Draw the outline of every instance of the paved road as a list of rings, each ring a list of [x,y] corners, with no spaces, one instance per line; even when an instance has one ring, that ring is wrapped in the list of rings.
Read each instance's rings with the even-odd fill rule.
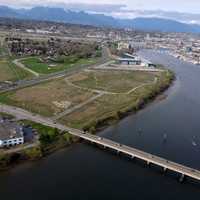
[[[27,87],[32,86],[45,82],[56,79],[64,77],[70,76],[75,73],[81,69],[83,69],[88,68],[92,66],[96,66],[108,63],[110,61],[110,57],[109,57],[107,48],[105,46],[102,50],[102,56],[96,64],[83,65],[79,65],[72,67],[74,68],[69,69],[59,72],[54,73],[47,75],[40,76],[40,77],[29,80],[22,80],[18,81],[11,85],[8,85],[1,89],[0,93],[3,93],[19,89]]]
[[[0,111],[3,112],[16,116],[16,118],[20,119],[24,119],[31,120],[35,122],[39,123],[52,127],[56,128],[60,130],[69,132],[72,135],[83,139],[112,149],[118,151],[116,152],[121,152],[130,156],[133,158],[137,158],[143,160],[147,162],[147,164],[151,164],[151,163],[161,167],[165,170],[169,169],[170,170],[180,173],[183,177],[185,175],[191,177],[195,179],[200,180],[200,171],[179,164],[162,158],[131,147],[124,145],[118,143],[108,139],[93,135],[86,133],[83,132],[83,131],[67,127],[64,125],[56,123],[51,119],[43,117],[39,115],[35,115],[29,112],[22,109],[17,108],[10,106],[4,105],[0,105]]]
[[[162,167],[164,171],[169,170],[179,173],[183,176],[181,177],[182,179],[185,175],[200,181],[200,171],[174,162],[168,160],[145,152],[125,145],[120,144],[111,140],[93,135],[89,134],[78,134],[80,135],[79,137],[86,140],[90,142],[94,142],[95,143],[103,146],[117,151],[118,152],[123,153],[130,156],[132,158],[137,158],[146,162],[147,162],[148,166],[149,164],[153,164]]]
[[[95,69],[104,70],[112,70],[127,71],[137,71],[152,72],[162,72],[165,70],[155,68],[145,67],[137,67],[133,66],[121,65],[115,65],[111,63],[110,64],[112,65],[102,65],[94,67]]]

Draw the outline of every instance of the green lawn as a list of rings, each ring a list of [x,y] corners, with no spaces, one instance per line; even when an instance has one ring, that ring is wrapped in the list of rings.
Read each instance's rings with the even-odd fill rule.
[[[93,64],[97,61],[96,60],[95,58],[83,59],[76,59],[73,57],[66,57],[66,60],[65,58],[64,63],[58,62],[53,62],[53,61],[50,63],[46,63],[40,60],[40,58],[36,57],[30,57],[32,58],[27,58],[22,61],[23,64],[28,68],[40,74],[47,74],[54,73],[56,72],[65,70],[72,67],[76,65],[84,65]]]

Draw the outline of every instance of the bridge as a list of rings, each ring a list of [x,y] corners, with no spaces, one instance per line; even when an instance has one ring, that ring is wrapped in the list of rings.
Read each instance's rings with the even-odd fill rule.
[[[92,135],[88,133],[83,133],[83,132],[71,129],[72,130],[68,130],[69,133],[90,142],[100,145],[105,148],[110,148],[108,149],[114,150],[118,153],[122,153],[129,156],[133,159],[136,158],[145,161],[148,165],[153,164],[162,168],[165,173],[168,170],[170,170],[177,173],[181,175],[180,177],[180,181],[183,181],[184,177],[189,177],[199,181],[200,179],[200,171],[174,162],[168,160],[145,152],[132,147],[127,146],[99,136]]]
[[[43,117],[39,115],[30,113],[28,111],[18,108],[6,105],[4,105],[0,104],[0,108],[1,112],[4,112],[10,114],[14,116],[18,119],[25,119],[36,122],[36,123],[40,123],[50,127],[56,128],[63,131],[63,132],[67,132],[72,135],[90,142],[103,146],[104,148],[108,148],[115,151],[119,153],[122,153],[129,156],[131,159],[136,158],[145,161],[148,165],[153,164],[160,167],[165,171],[170,170],[178,173],[181,175],[180,180],[183,180],[185,176],[187,176],[199,181],[200,179],[200,171],[180,164],[176,163],[160,157],[145,152],[132,147],[127,146],[113,141],[105,138],[87,133],[84,132],[76,129],[70,128],[61,124],[57,123],[51,119]]]

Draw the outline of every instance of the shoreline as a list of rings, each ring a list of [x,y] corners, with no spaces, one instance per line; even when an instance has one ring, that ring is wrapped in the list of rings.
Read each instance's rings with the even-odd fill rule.
[[[1,154],[0,152],[0,172],[9,170],[20,164],[22,164],[26,162],[34,162],[38,161],[59,150],[70,146],[73,144],[81,141],[81,139],[75,137],[70,135],[68,140],[63,140],[63,135],[65,134],[63,134],[59,136],[58,140],[52,143],[45,146],[45,147],[41,145],[41,144],[28,150],[9,154]],[[156,101],[157,98],[159,101],[166,99],[164,98],[158,99],[164,92],[170,88],[173,84],[176,79],[175,75],[172,71],[168,70],[166,71],[170,74],[169,79],[167,83],[163,85],[155,85],[159,87],[157,88],[153,88],[151,92],[151,89],[148,94],[138,101],[138,103],[135,107],[131,107],[124,111],[118,111],[115,116],[111,116],[104,119],[102,119],[97,122],[95,122],[95,127],[93,123],[89,126],[82,129],[85,131],[89,131],[91,134],[95,134],[97,135],[102,131],[111,126],[119,122],[123,119],[131,115],[136,114],[152,103]]]
[[[170,75],[169,79],[170,78],[168,83],[164,85],[155,85],[160,87],[159,88],[157,91],[154,87],[152,91],[149,91],[150,93],[138,102],[138,104],[134,107],[130,107],[124,111],[117,111],[115,117],[114,115],[106,118],[104,120],[103,118],[98,121],[94,126],[93,122],[88,126],[83,128],[84,131],[87,131],[91,133],[92,134],[98,134],[98,132],[102,131],[123,119],[131,115],[136,114],[140,111],[144,109],[146,107],[150,105],[158,98],[167,90],[171,87],[176,79],[175,73],[167,69],[167,73],[168,71]],[[158,101],[161,101],[166,98],[162,98]]]

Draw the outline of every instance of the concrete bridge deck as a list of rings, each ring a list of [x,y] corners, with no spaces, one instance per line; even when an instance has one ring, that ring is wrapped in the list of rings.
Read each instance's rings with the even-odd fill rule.
[[[40,116],[35,114],[29,113],[29,112],[22,109],[10,106],[0,104],[0,108],[1,112],[3,112],[16,116],[17,119],[25,119],[40,123],[50,127],[56,128],[60,130],[69,132],[72,135],[93,143],[98,144],[116,151],[119,152],[123,153],[131,157],[132,158],[138,158],[148,163],[146,164],[154,164],[163,168],[164,171],[169,170],[176,172],[181,174],[181,177],[187,176],[197,180],[200,180],[200,171],[168,160],[137,149],[135,148],[120,144],[111,140],[97,136],[89,134],[79,130],[70,128],[61,124],[57,123],[56,123],[51,119]]]
[[[190,177],[197,180],[200,180],[200,171],[174,162],[168,160],[145,152],[132,147],[126,146],[108,139],[93,135],[89,134],[85,134],[81,132],[76,132],[72,131],[73,132],[69,131],[72,135],[75,135],[87,141],[97,144],[102,145],[103,147],[111,149],[116,151],[119,153],[123,153],[131,157],[132,158],[137,158],[147,162],[148,165],[153,164],[161,167],[164,171],[169,170],[176,172],[180,174],[182,179],[186,176]]]

